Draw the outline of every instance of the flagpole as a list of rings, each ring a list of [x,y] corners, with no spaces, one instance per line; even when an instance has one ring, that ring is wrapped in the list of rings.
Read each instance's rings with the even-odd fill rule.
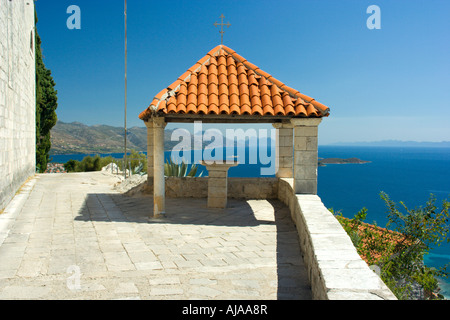
[[[124,174],[125,180],[127,177],[126,173],[127,165],[127,0],[124,0],[124,6],[125,12],[124,10],[125,26],[125,105],[124,126],[125,132],[124,143],[124,147],[125,151],[124,156]]]

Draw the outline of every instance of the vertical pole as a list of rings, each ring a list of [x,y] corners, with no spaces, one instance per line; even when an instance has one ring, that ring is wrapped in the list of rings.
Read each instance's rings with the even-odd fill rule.
[[[124,142],[124,152],[125,150],[124,157],[124,174],[125,180],[127,177],[126,173],[127,163],[127,0],[125,0],[124,6],[125,30],[125,105],[124,126],[125,133]]]

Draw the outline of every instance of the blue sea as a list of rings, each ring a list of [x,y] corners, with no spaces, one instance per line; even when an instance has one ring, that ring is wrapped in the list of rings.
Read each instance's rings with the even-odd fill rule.
[[[371,147],[337,147],[325,146],[319,148],[319,157],[326,158],[347,158],[354,157],[372,162],[365,164],[336,164],[318,168],[318,193],[325,205],[336,210],[342,210],[344,216],[350,218],[365,206],[368,210],[366,222],[370,223],[374,221],[380,226],[385,226],[387,221],[387,210],[384,202],[379,195],[382,190],[397,204],[401,201],[410,209],[425,205],[432,193],[437,199],[436,204],[438,208],[442,208],[442,203],[444,199],[450,200],[450,148],[417,148]],[[439,267],[450,263],[450,244],[446,243],[432,250],[424,259],[427,266]],[[450,279],[442,279],[440,292],[450,300]]]
[[[408,208],[413,208],[425,205],[431,194],[436,195],[438,208],[441,208],[442,199],[450,199],[450,148],[380,147],[364,147],[320,146],[319,151],[319,158],[350,158],[354,157],[371,162],[364,164],[333,164],[318,168],[318,193],[326,207],[341,211],[345,217],[351,218],[364,207],[368,209],[367,223],[375,222],[380,226],[385,226],[387,221],[387,209],[379,194],[383,191],[396,203],[403,201]],[[434,249],[425,258],[425,263],[429,266],[439,267],[450,262],[450,244],[446,244]],[[260,177],[260,169],[266,165],[254,164],[240,165],[229,170],[229,177]],[[53,156],[53,162],[64,163],[71,159],[82,160],[85,155],[64,155],[62,156]],[[444,279],[441,284],[442,293],[450,299],[450,279]],[[123,154],[108,154],[118,158],[123,158]],[[166,159],[171,157],[171,152],[166,152]]]

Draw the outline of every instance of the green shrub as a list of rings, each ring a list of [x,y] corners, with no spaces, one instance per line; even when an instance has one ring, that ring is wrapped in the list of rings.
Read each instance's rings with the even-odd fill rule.
[[[104,157],[100,158],[100,170],[104,167],[108,165],[113,162],[114,162],[114,158],[111,156],[107,156],[109,157]]]
[[[335,212],[330,209],[339,221],[352,240],[358,252],[369,265],[377,265],[380,269],[380,277],[399,299],[411,299],[414,287],[419,286],[423,289],[426,299],[443,299],[438,293],[438,277],[448,278],[447,265],[437,269],[426,266],[423,262],[424,255],[429,253],[432,248],[440,245],[445,242],[450,242],[448,237],[449,229],[448,219],[450,215],[448,211],[450,204],[447,200],[443,201],[442,208],[438,209],[435,204],[436,198],[432,194],[425,206],[413,209],[408,209],[404,203],[400,202],[403,212],[399,209],[397,204],[391,200],[387,194],[383,192],[380,195],[388,209],[388,221],[386,229],[362,223],[367,215],[367,210],[363,209],[352,219],[343,218],[341,212]]]
[[[95,155],[94,157],[90,156],[86,156],[80,161],[74,160],[70,160],[64,164],[65,169],[69,172],[88,172],[101,171],[102,168],[112,163],[114,163],[118,166],[120,171],[123,171],[124,167],[124,159],[114,159],[112,156],[102,157],[99,155]],[[133,150],[127,156],[127,160],[128,164],[127,167],[128,171],[131,168],[133,174],[143,174],[147,173],[147,158],[144,153]]]
[[[131,167],[131,172],[134,174],[146,174],[147,172],[147,157],[144,153],[136,151],[137,150],[131,150],[130,154],[128,155],[127,156],[128,165],[127,169],[130,170]]]
[[[88,172],[101,171],[101,169],[112,161],[112,157],[102,158],[98,155],[93,157],[89,156],[84,157],[82,161],[70,160],[64,164],[64,168],[69,172]]]
[[[79,161],[74,160],[70,160],[64,164],[64,167],[67,172],[76,172],[76,168],[77,168]]]
[[[180,177],[194,177],[197,175],[198,167],[197,165],[191,165],[190,167],[183,161],[180,163],[175,162],[172,158],[165,163],[164,168],[164,172],[165,176]],[[203,174],[203,172],[202,171],[199,175],[200,178]]]
[[[100,157],[101,156],[97,155],[94,157],[88,156],[83,159],[79,164],[79,168],[78,172],[89,172],[100,171],[101,169]]]

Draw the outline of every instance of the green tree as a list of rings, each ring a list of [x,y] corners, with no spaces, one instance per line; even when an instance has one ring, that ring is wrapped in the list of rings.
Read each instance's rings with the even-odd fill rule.
[[[438,287],[437,277],[448,277],[447,264],[438,269],[425,266],[423,262],[424,255],[429,253],[434,247],[438,247],[445,242],[450,242],[448,237],[449,229],[449,209],[450,203],[446,200],[443,201],[441,210],[436,207],[436,197],[431,195],[425,206],[413,209],[409,209],[403,202],[399,202],[404,212],[400,210],[398,205],[390,199],[386,193],[382,192],[381,197],[385,202],[388,209],[388,219],[387,228],[391,228],[403,236],[402,240],[397,242],[390,256],[383,256],[379,263],[382,272],[381,277],[396,295],[401,298],[408,298],[411,294],[414,284],[421,286],[424,290],[427,298],[433,298],[432,294]]]
[[[57,110],[57,92],[55,89],[55,83],[51,74],[51,71],[45,67],[41,47],[41,41],[36,28],[35,35],[35,48],[36,70],[36,164],[38,172],[44,172],[50,159],[49,158],[49,152],[51,148],[51,138],[50,133],[57,121],[56,108]],[[35,11],[35,24],[38,20],[36,12]]]
[[[64,164],[64,167],[67,172],[76,172],[77,165],[79,164],[79,161],[74,160],[70,160]]]

